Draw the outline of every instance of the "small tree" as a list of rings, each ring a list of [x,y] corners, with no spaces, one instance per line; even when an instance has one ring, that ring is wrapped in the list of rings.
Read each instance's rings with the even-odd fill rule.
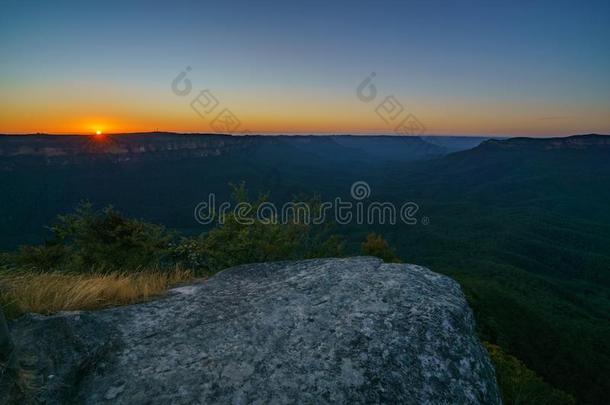
[[[400,258],[396,254],[393,249],[389,246],[388,242],[380,235],[373,233],[369,233],[366,238],[365,242],[362,243],[361,249],[363,254],[373,256],[380,258],[386,262],[393,263],[397,263],[401,262]]]

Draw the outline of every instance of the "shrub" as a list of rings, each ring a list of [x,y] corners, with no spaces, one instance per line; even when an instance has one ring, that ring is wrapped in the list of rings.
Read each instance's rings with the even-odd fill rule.
[[[380,258],[386,262],[391,263],[397,263],[401,262],[400,258],[396,254],[393,249],[389,246],[388,242],[380,235],[373,233],[369,233],[366,238],[365,242],[362,243],[361,249],[363,254],[373,256]]]
[[[110,207],[95,212],[90,204],[84,203],[79,206],[73,214],[58,217],[56,223],[50,227],[53,237],[42,246],[24,246],[15,254],[11,255],[11,262],[15,267],[42,270],[91,271],[96,269],[117,270],[121,271],[160,266],[167,263],[172,235],[166,231],[164,227],[125,217]]]
[[[67,257],[68,251],[63,244],[60,244],[47,242],[40,246],[21,246],[17,253],[8,256],[8,262],[20,268],[43,269],[52,269],[64,264]]]
[[[173,250],[179,261],[183,262],[186,266],[196,268],[208,272],[213,272],[236,265],[247,263],[320,257],[342,256],[343,241],[337,236],[326,236],[327,230],[324,226],[318,226],[307,224],[299,218],[292,218],[286,223],[281,223],[275,218],[264,224],[255,215],[258,207],[267,201],[266,196],[261,196],[255,201],[249,200],[243,183],[233,188],[233,200],[235,204],[246,203],[252,208],[238,218],[232,212],[218,218],[220,225],[197,238],[185,238]],[[318,209],[314,200],[308,204],[310,210]]]

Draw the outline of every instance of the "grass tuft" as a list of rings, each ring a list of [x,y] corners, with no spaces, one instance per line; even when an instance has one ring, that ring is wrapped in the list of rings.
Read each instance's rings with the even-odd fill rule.
[[[173,286],[193,279],[193,272],[177,267],[170,271],[160,271],[156,270],[126,273],[122,272],[75,274],[56,272],[48,272],[4,270],[0,272],[0,305],[4,308],[7,318],[14,318],[24,313],[31,312],[48,315],[61,311],[86,310],[93,310],[113,306],[131,304],[147,300],[163,293]]]

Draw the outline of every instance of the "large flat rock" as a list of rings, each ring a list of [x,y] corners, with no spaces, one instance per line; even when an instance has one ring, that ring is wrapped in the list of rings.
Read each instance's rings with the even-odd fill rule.
[[[493,367],[475,334],[473,317],[457,282],[418,266],[405,264],[386,264],[377,259],[364,257],[245,265],[225,270],[205,282],[175,289],[165,297],[147,303],[95,312],[65,313],[50,317],[28,315],[10,324],[22,368],[29,372],[30,386],[23,389],[29,396],[11,400],[52,403],[175,404],[206,403],[395,403],[418,404],[500,404]]]

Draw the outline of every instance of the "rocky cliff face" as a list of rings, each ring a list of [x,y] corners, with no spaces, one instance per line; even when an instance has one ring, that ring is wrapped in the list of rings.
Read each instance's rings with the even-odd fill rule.
[[[294,151],[327,159],[355,159],[422,160],[443,155],[447,152],[444,147],[425,141],[419,137],[373,136],[235,136],[216,134],[193,134],[159,133],[149,133],[95,136],[75,135],[0,135],[0,164],[5,160],[24,159],[55,164],[75,163],[101,159],[121,162],[151,158],[179,159],[184,158],[196,158],[225,155],[236,152],[283,153]]]
[[[109,159],[117,161],[126,161],[148,157],[158,158],[163,156],[175,158],[216,156],[247,148],[253,143],[252,138],[207,134],[197,135],[183,134],[148,133],[146,134],[114,135],[105,135],[100,137],[90,136],[44,135],[28,135],[0,136],[0,158],[33,158],[42,159],[50,163],[55,163],[89,161],[93,159]]]
[[[48,317],[28,315],[11,324],[21,376],[21,387],[15,387],[5,376],[0,400],[17,402],[142,404],[223,403],[327,403],[498,404],[500,400],[493,369],[484,350],[475,336],[473,316],[458,285],[450,279],[418,266],[403,264],[385,264],[374,258],[349,258],[247,265],[225,270],[203,283],[177,288],[165,297],[147,303],[95,312],[66,313]]]

